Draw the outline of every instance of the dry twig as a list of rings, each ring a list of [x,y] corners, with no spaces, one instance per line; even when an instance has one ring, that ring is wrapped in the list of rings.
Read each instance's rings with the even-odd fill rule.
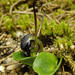
[[[14,52],[4,58],[0,59],[0,63],[10,57],[11,57]],[[20,51],[19,49],[18,51]],[[16,52],[17,52],[17,51],[16,50]]]
[[[11,63],[3,64],[0,66],[7,66],[15,64],[23,64],[18,61],[15,62]]]
[[[3,16],[5,15],[2,15],[0,23],[0,28],[3,20]]]
[[[46,50],[43,51],[47,52],[51,52],[58,51],[58,48],[54,49]]]
[[[4,33],[0,36],[0,40],[4,37],[5,33]]]
[[[11,5],[9,13],[10,13],[11,16],[12,13],[12,9],[13,11],[14,6],[23,1],[27,1],[25,0],[19,0],[17,1]]]
[[[9,45],[11,46],[0,46],[0,49],[5,48],[9,48],[14,46]]]

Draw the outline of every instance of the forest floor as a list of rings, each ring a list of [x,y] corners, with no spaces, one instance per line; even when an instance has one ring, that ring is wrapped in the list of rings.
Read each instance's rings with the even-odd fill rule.
[[[39,31],[39,27],[42,22],[42,25],[39,36],[38,37],[42,42],[44,46],[43,51],[50,52],[54,54],[59,58],[60,55],[61,57],[62,55],[63,59],[61,66],[57,72],[53,75],[74,75],[75,73],[75,0],[46,0],[48,1],[42,0],[44,1],[39,0],[36,5],[37,23],[37,28]],[[29,1],[25,0],[0,0],[1,1],[0,4],[0,75],[37,75],[33,70],[31,67],[21,63],[18,61],[14,61],[12,57],[12,55],[14,52],[21,51],[20,45],[21,41],[22,38],[27,34],[34,34],[35,32],[34,18],[33,7],[32,1],[28,0]]]

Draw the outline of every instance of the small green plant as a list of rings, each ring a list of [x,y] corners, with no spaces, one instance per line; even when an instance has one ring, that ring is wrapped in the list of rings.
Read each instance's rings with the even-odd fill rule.
[[[35,44],[35,36],[31,34],[27,34],[26,37],[25,35],[21,41],[21,48],[23,51],[16,52],[12,54],[13,59],[19,61],[24,64],[26,64],[32,66],[33,70],[39,74],[37,75],[52,75],[57,71],[60,66],[62,61],[62,57],[61,56],[60,61],[58,64],[58,60],[56,56],[52,54],[47,52],[43,52],[43,46],[41,41],[37,38],[37,44]]]
[[[43,52],[43,47],[42,43],[37,37],[37,21],[36,17],[35,6],[36,0],[35,0],[33,4],[34,15],[35,25],[35,37],[33,34],[29,34],[23,37],[23,39],[21,41],[21,48],[23,51],[16,52],[12,54],[13,59],[21,62],[24,64],[26,64],[32,66],[33,70],[39,74],[37,75],[52,75],[57,71],[60,66],[62,61],[62,57],[61,56],[59,63],[58,60],[56,56],[52,54],[47,52]],[[18,24],[23,25],[24,25],[23,28],[25,26],[26,27],[30,25],[30,22],[29,15],[21,15],[20,19],[18,20]],[[51,34],[55,35],[54,29],[55,30],[54,26],[56,25],[55,22],[50,23],[53,24],[51,23],[55,24],[52,26],[51,24],[50,28],[49,26],[49,22],[47,22],[47,19],[44,23],[45,25],[46,33],[47,33],[50,35]],[[22,18],[24,21],[26,17],[26,21],[24,22],[22,22]],[[53,31],[49,34],[49,31],[52,30]],[[48,26],[49,28],[50,30],[48,31],[47,32]]]
[[[60,58],[60,62],[58,63],[58,60],[56,56],[52,54],[47,52],[42,52],[37,56],[26,57],[24,56],[23,51],[20,51],[20,52],[16,52],[12,54],[12,56],[14,60],[16,60],[22,62],[23,64],[26,64],[32,66],[35,72],[37,72],[38,73],[38,75],[53,75],[58,69],[60,66],[62,61],[62,57]],[[58,64],[57,64],[58,63]]]

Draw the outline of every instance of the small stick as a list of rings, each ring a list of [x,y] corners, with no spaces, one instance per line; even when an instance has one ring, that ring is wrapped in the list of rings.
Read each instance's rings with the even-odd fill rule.
[[[63,71],[62,75],[65,75],[64,65],[62,65]]]
[[[19,0],[15,2],[15,3],[11,5],[9,13],[12,14],[12,9],[13,11],[14,6],[23,1],[27,1],[25,0]]]
[[[3,64],[0,66],[7,66],[15,64],[23,64],[18,61],[15,62],[11,63]]]
[[[35,14],[33,12],[29,12],[23,11],[13,11],[12,13],[22,14],[26,14],[24,13],[29,14]],[[47,14],[45,14],[45,16],[51,20],[54,20]],[[37,15],[42,16],[44,15],[42,13],[36,13]]]
[[[75,14],[75,10],[71,11],[66,11],[62,10],[66,13],[71,14]]]
[[[33,10],[33,8],[30,8],[26,10],[23,12],[27,12]],[[36,10],[38,7],[35,7]]]
[[[60,22],[55,18],[54,18],[57,23],[59,24]]]
[[[39,28],[37,35],[37,38],[39,36],[42,24],[43,24],[43,20],[45,15],[45,13],[43,13],[43,17]]]
[[[65,14],[63,14],[58,18],[59,22],[63,17]]]
[[[44,52],[49,52],[58,51],[58,48],[54,49],[44,50]]]
[[[5,48],[9,48],[14,46],[9,45],[11,46],[0,46],[0,49]]]
[[[0,23],[0,28],[3,20],[4,15],[2,15]]]
[[[5,33],[4,33],[0,36],[0,40],[4,37]]]
[[[12,53],[6,57],[1,59],[0,58],[0,63],[10,57],[11,57],[14,52]],[[17,50],[20,51],[20,50],[21,49]],[[16,50],[16,52],[17,52],[17,51]]]

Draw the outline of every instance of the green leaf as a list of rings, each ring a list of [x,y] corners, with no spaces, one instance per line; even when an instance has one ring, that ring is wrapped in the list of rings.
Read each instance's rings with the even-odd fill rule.
[[[25,57],[23,53],[23,51],[18,51],[20,52],[16,52],[12,54],[13,59],[21,62],[24,64],[26,64],[32,66],[34,61],[36,57],[37,56],[31,57]]]
[[[61,63],[60,61],[58,65],[57,66],[58,61],[57,57],[54,55],[50,53],[46,52],[43,52],[39,54],[36,58],[33,63],[33,67],[34,71],[38,73],[40,75],[51,75],[55,73],[59,67]],[[62,62],[62,59],[61,60]]]

